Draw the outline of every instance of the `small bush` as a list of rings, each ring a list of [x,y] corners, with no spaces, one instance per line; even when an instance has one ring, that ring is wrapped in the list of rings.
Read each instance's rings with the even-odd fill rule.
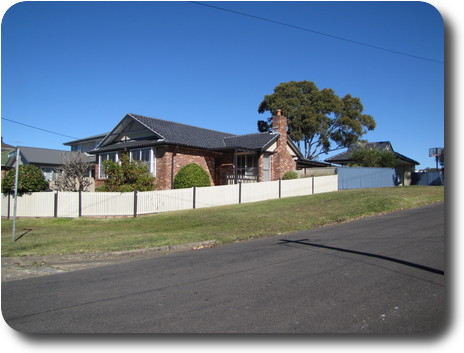
[[[26,193],[39,192],[45,191],[49,188],[49,184],[46,180],[41,170],[37,167],[33,165],[20,165],[18,172],[18,195],[22,195]],[[2,192],[5,194],[13,194],[15,185],[15,170],[13,167],[2,181]]]
[[[298,176],[297,172],[293,171],[288,171],[286,172],[285,172],[282,178],[282,180],[298,179],[299,176]]]
[[[174,188],[177,189],[186,188],[190,188],[194,186],[201,187],[210,186],[210,179],[208,173],[202,168],[198,164],[192,163],[186,165],[179,170],[174,179]]]

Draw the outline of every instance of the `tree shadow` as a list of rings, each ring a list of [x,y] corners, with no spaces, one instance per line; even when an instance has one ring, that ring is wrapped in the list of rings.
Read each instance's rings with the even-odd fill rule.
[[[397,263],[419,269],[440,275],[444,275],[444,271],[426,266],[394,258],[381,255],[364,252],[353,250],[346,249],[308,242],[308,239],[294,240],[280,239],[281,242],[277,244],[293,243],[305,245],[315,247],[332,250],[354,254],[359,255],[376,258]]]

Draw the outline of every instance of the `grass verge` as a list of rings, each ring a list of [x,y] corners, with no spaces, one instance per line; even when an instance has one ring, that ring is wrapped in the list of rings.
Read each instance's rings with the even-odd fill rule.
[[[130,250],[210,240],[214,240],[221,244],[298,231],[356,219],[377,214],[418,207],[444,200],[444,187],[432,187],[409,186],[405,187],[351,190],[238,205],[172,212],[131,218],[76,218],[72,219],[60,218],[18,219],[16,227],[16,242],[11,242],[12,220],[2,220],[2,257],[37,255],[66,254]]]

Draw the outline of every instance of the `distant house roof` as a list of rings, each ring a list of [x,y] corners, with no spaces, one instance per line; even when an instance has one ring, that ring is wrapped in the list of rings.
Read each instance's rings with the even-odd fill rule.
[[[362,148],[372,149],[376,149],[382,151],[388,151],[392,152],[396,155],[398,159],[406,163],[415,165],[419,165],[420,163],[416,161],[394,151],[392,146],[389,141],[382,141],[384,142],[379,142],[361,143],[350,146],[346,151],[326,159],[325,160],[326,162],[338,164],[347,164],[351,162],[351,156],[353,152]]]
[[[21,146],[19,147],[20,153],[20,159],[22,164],[32,164],[41,165],[58,166],[64,164],[63,155],[72,155],[81,152],[75,152],[59,150],[30,147]],[[8,167],[13,167],[16,159],[16,155],[10,155],[5,165]],[[95,161],[95,156],[86,156],[89,162]]]
[[[277,139],[279,135],[274,133],[259,133],[243,135],[237,135],[198,127],[160,119],[134,114],[127,114],[121,121],[102,141],[99,146],[90,152],[91,153],[114,151],[124,148],[138,148],[159,145],[175,145],[187,147],[211,150],[223,150],[239,148],[256,150],[260,149],[264,149],[271,145]],[[124,131],[132,121],[136,121],[152,132],[152,136],[141,139],[133,140],[122,142],[116,140]]]

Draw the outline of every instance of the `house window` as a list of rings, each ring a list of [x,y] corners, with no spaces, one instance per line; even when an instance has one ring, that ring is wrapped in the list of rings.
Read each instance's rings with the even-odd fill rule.
[[[110,153],[104,153],[99,155],[99,178],[101,178],[102,179],[107,177],[107,176],[104,170],[104,166],[103,163],[108,160],[115,162],[119,161],[118,160],[118,155],[116,152],[112,152]]]
[[[60,173],[54,170],[56,169],[49,167],[42,167],[40,168],[44,176],[47,181],[55,181],[60,175]]]
[[[144,149],[135,149],[130,151],[130,159],[134,161],[138,161],[142,164],[146,166],[150,173],[154,174],[154,158],[153,149],[151,148],[146,148]]]
[[[257,159],[255,154],[240,154],[238,155],[237,156],[237,173],[239,176],[248,177],[255,177],[257,174]]]

